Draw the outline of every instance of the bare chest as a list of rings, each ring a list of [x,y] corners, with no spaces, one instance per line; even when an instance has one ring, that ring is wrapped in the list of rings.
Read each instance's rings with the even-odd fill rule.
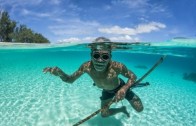
[[[102,73],[98,72],[92,70],[89,74],[91,78],[92,78],[95,83],[97,87],[108,90],[111,90],[115,88],[119,85],[118,73],[114,70],[113,69],[109,69],[109,70]]]

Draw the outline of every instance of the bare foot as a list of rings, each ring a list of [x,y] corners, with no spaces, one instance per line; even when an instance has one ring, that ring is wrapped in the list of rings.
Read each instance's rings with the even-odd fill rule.
[[[130,115],[127,110],[125,106],[122,106],[121,108],[123,113],[127,115],[127,117],[130,117]]]

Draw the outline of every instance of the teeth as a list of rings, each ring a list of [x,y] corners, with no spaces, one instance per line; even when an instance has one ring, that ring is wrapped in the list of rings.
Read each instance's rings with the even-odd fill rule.
[[[104,67],[104,65],[102,64],[97,64],[94,66],[99,67]]]
[[[98,67],[103,67],[103,65],[95,65]]]
[[[105,65],[102,63],[96,63],[96,65]]]

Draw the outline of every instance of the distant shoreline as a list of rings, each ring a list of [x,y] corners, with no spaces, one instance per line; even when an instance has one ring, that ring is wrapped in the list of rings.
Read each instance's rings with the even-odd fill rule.
[[[78,45],[82,44],[86,44],[88,43],[76,42],[69,42],[53,43],[23,43],[17,42],[19,43],[11,42],[0,42],[0,49],[10,49],[8,48],[13,49],[36,49],[47,48],[64,47]],[[182,38],[184,39],[177,37],[175,38],[174,38],[170,40],[159,42],[149,42],[151,47],[155,46],[158,47],[158,46],[162,47],[160,46],[167,47],[181,47],[196,48],[196,39],[194,38],[189,38],[191,39],[187,38],[186,39]]]
[[[79,43],[21,43],[5,42],[0,42],[0,49],[40,49],[49,48],[60,47],[64,47],[76,45]]]

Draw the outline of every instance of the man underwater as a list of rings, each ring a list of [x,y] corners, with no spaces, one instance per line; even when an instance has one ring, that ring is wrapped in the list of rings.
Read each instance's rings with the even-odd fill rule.
[[[67,74],[57,67],[47,67],[43,69],[43,72],[46,73],[48,72],[56,76],[59,76],[62,80],[63,81],[67,83],[72,83],[82,75],[86,73],[91,77],[94,82],[96,86],[102,89],[102,96],[100,97],[101,101],[101,109],[105,106],[114,98],[116,102],[117,102],[125,98],[137,112],[141,112],[143,110],[143,106],[141,101],[139,97],[132,91],[129,89],[136,80],[136,75],[123,64],[119,62],[113,61],[111,60],[112,56],[111,54],[112,48],[111,44],[107,44],[111,42],[110,40],[104,37],[97,37],[91,47],[91,60],[86,62],[81,65],[79,69],[72,74],[70,75]],[[118,113],[123,113],[127,115],[128,118],[130,116],[125,106],[123,106],[120,108],[110,108],[108,105],[102,112],[101,110],[101,115],[102,117],[106,117],[114,115]],[[126,83],[120,78],[117,76],[122,75],[128,79]]]

